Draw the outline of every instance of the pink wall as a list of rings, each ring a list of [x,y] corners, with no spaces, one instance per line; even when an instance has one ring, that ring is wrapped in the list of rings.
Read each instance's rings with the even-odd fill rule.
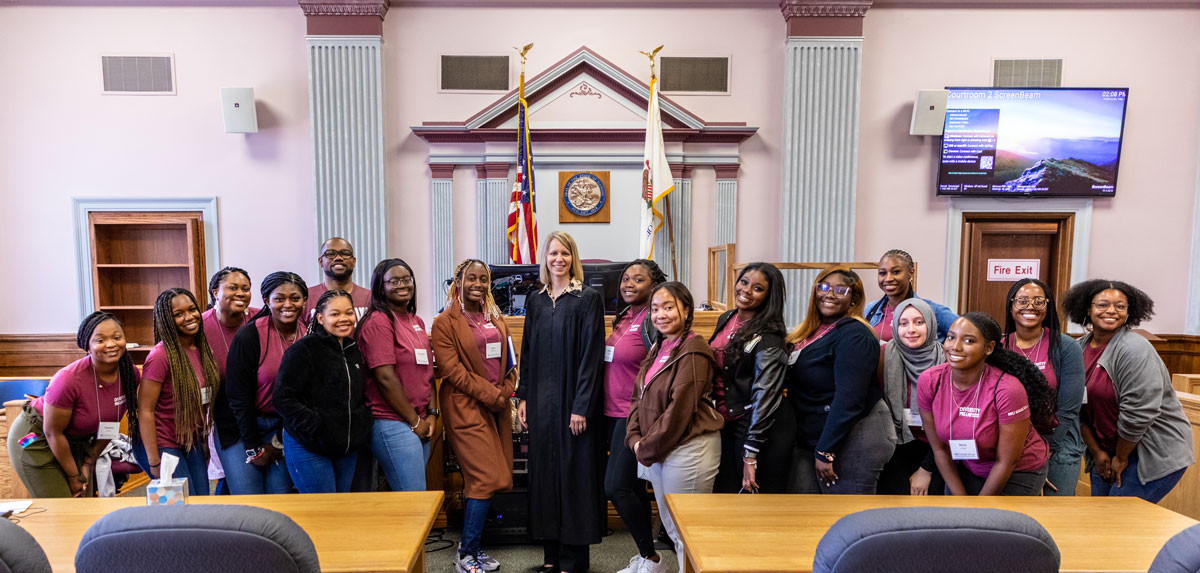
[[[907,135],[914,91],[951,85],[990,85],[991,58],[1062,58],[1064,86],[1129,86],[1130,93],[1116,198],[1095,200],[1088,276],[1127,280],[1144,289],[1156,302],[1157,318],[1147,327],[1154,332],[1183,333],[1191,253],[1190,246],[1200,140],[1200,57],[1200,10],[898,9],[872,8],[865,19],[856,247],[858,258],[872,261],[888,248],[905,248],[921,262],[921,295],[937,299],[942,297],[946,262],[947,201],[934,197],[936,139]]]
[[[256,282],[269,272],[288,268],[315,277],[310,145],[303,16],[295,6],[272,8],[164,8],[0,7],[0,75],[6,88],[0,91],[0,191],[4,198],[0,214],[0,268],[5,268],[0,299],[13,301],[0,316],[0,333],[75,332],[78,320],[71,197],[109,197],[218,196],[222,263],[246,267]],[[178,96],[101,96],[101,53],[173,53],[176,57]],[[220,87],[255,87],[261,133],[250,135],[224,134],[218,91]]]

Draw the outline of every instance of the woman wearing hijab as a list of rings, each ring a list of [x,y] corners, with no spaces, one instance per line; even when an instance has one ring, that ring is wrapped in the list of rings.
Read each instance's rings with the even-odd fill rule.
[[[940,495],[944,488],[944,482],[938,472],[935,459],[922,427],[922,423],[916,403],[916,382],[922,372],[946,361],[943,346],[936,341],[938,326],[935,313],[929,304],[918,298],[912,298],[897,304],[890,328],[892,335],[884,348],[881,369],[885,398],[889,406],[900,443],[881,473],[878,494],[897,495]]]

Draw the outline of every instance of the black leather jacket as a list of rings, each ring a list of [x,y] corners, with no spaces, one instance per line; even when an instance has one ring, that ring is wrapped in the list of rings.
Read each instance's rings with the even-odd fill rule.
[[[744,457],[755,458],[765,442],[767,433],[774,423],[774,416],[781,403],[787,365],[784,335],[769,333],[754,336],[740,350],[737,360],[725,360],[721,374],[725,387],[725,401],[729,417],[737,417],[747,414],[751,416],[748,432],[744,442]],[[720,316],[710,342],[717,336],[736,311],[731,309]]]

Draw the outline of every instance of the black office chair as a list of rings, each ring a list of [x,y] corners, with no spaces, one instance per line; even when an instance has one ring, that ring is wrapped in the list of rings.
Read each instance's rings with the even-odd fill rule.
[[[0,573],[51,573],[51,567],[45,552],[33,537],[27,531],[7,519],[0,519]]]
[[[1058,572],[1060,564],[1060,553],[1049,533],[1037,522],[1028,516],[1011,511],[975,508],[911,507],[870,509],[845,516],[832,525],[818,545],[813,566],[814,573],[840,573],[874,571],[925,573],[934,572],[969,571],[973,573],[1009,573],[1020,570],[1024,573]]]
[[[320,571],[317,554],[310,538],[294,521],[281,513],[257,507],[233,505],[184,505],[180,506],[145,506],[120,509],[101,518],[85,532],[75,558],[76,569],[81,573],[119,570],[123,573],[200,572],[233,573],[237,572],[260,573],[274,572],[315,573]]]
[[[1193,525],[1170,538],[1157,555],[1149,569],[1149,573],[1200,573],[1200,525]]]

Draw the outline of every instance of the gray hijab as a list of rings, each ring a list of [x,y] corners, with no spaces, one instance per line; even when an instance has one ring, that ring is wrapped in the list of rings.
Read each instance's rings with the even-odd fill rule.
[[[924,301],[918,298],[910,298],[900,303],[894,311],[891,326],[893,339],[887,343],[884,352],[884,390],[898,435],[904,444],[914,439],[903,415],[903,408],[911,408],[916,415],[916,380],[921,373],[931,367],[946,362],[943,346],[937,342],[937,325],[936,318],[930,306]],[[923,315],[928,331],[924,344],[917,348],[909,348],[900,341],[898,322],[902,314],[910,306],[915,308]],[[907,385],[909,397],[907,405],[904,400]]]

